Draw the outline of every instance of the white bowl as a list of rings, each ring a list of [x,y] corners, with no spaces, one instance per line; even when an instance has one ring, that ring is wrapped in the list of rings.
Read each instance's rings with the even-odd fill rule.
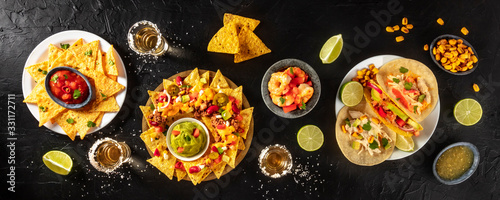
[[[166,139],[167,146],[170,152],[177,158],[184,161],[192,161],[197,159],[204,155],[207,150],[209,146],[210,140],[210,135],[208,130],[206,126],[200,121],[196,119],[192,118],[183,118],[178,120],[171,124],[167,132]],[[207,141],[205,146],[200,152],[193,156],[189,157],[185,157],[181,155],[178,155],[175,150],[171,147],[171,133],[173,129],[177,124],[181,123],[183,122],[194,122],[202,126],[206,135]]]

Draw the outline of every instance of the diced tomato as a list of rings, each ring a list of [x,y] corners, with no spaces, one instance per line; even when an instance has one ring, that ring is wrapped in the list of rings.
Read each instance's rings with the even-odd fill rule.
[[[162,133],[164,131],[164,127],[160,126],[155,126],[155,132],[157,132]]]
[[[218,152],[218,150],[216,146],[212,146],[211,150],[214,152]]]
[[[207,114],[210,115],[214,113],[214,112],[219,110],[219,107],[217,105],[214,105],[210,106],[207,110]]]
[[[414,134],[415,136],[419,136],[420,134],[420,132],[419,131],[415,131]]]
[[[178,147],[177,150],[178,153],[182,153],[184,150],[184,148],[182,147]]]
[[[238,114],[238,115],[235,116],[235,119],[238,121],[242,121],[243,119],[243,117],[242,116]]]
[[[230,96],[228,98],[230,102],[235,102],[236,100],[234,97]]]
[[[192,173],[190,174],[195,173],[202,171],[200,170],[202,169],[198,166],[193,166],[189,168],[189,173]]]
[[[407,101],[403,96],[399,90],[395,88],[394,89],[393,87],[392,92],[395,96],[395,97],[400,100],[397,100],[403,104],[403,106],[404,106],[408,109],[409,109],[409,105]]]
[[[387,115],[381,106],[379,107],[378,108],[378,113],[381,117],[385,118]]]
[[[198,128],[195,128],[193,132],[193,135],[196,139],[200,134],[200,132]]]
[[[312,81],[308,81],[307,83],[306,81],[306,84],[312,87],[313,86]]]
[[[155,149],[154,154],[154,156],[160,156],[160,153],[158,149]]]
[[[179,86],[183,85],[182,84],[182,77],[178,76],[176,78],[176,84]]]
[[[295,104],[293,104],[289,106],[284,106],[283,109],[284,113],[287,113],[296,109],[297,107],[297,105]]]
[[[398,117],[397,117],[395,121],[398,125],[402,127],[406,124],[405,121],[404,121]]]
[[[77,89],[78,85],[77,86],[77,82],[72,82],[69,84],[69,88],[70,86],[72,90],[73,90]]]
[[[177,130],[172,130],[172,134],[175,136],[179,135],[181,132]]]
[[[219,126],[218,124],[216,128],[219,129],[225,129],[226,127],[226,125],[224,124],[219,124]]]
[[[220,156],[216,159],[213,161],[217,164],[220,163],[222,160],[222,155],[218,155]]]
[[[195,93],[190,93],[189,96],[191,100],[194,99],[196,99],[197,98],[199,93],[197,92],[193,92]]]
[[[64,94],[61,96],[62,100],[65,100],[63,101],[71,99],[71,95],[69,94]]]
[[[293,79],[295,77],[295,73],[291,73],[296,71],[294,70],[298,69],[296,68],[291,67],[289,68],[284,72]]]

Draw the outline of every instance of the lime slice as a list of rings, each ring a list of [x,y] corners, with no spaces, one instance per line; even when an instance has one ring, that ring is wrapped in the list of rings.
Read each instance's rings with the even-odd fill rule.
[[[397,135],[396,140],[396,147],[400,150],[409,152],[414,150],[414,143],[412,137],[403,136],[399,134],[395,134]]]
[[[461,124],[466,126],[470,126],[476,124],[481,118],[483,113],[481,105],[475,100],[473,99],[467,98],[462,100],[461,100],[455,105],[454,110],[454,116],[457,121]]]
[[[327,40],[321,49],[320,52],[319,56],[323,63],[324,64],[329,64],[333,62],[337,59],[341,52],[343,47],[343,41],[342,36],[343,35],[340,34],[333,36]]]
[[[363,98],[363,87],[360,82],[355,81],[351,81],[342,85],[341,89],[340,90],[340,96],[341,100],[345,105],[350,107],[355,106],[360,103]]]
[[[313,125],[305,125],[298,131],[297,138],[298,143],[301,148],[307,151],[315,151],[319,149],[322,145],[324,141],[324,137],[322,132],[317,126]]]
[[[73,162],[70,156],[65,153],[61,151],[54,150],[46,153],[43,157],[43,161],[44,163],[49,169],[58,174],[65,175],[69,174],[73,165]]]

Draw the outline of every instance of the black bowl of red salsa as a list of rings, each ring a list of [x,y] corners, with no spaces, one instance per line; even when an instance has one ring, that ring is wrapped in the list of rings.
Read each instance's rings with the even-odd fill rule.
[[[48,94],[51,99],[58,104],[66,108],[71,109],[77,109],[81,108],[85,106],[91,101],[93,94],[93,90],[91,86],[89,81],[82,73],[75,69],[70,67],[56,67],[49,71],[46,76],[45,81],[45,87]]]

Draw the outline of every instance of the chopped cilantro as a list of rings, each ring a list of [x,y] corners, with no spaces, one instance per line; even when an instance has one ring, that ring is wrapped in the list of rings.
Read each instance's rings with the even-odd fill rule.
[[[280,96],[279,100],[281,104],[284,104],[285,102],[285,98],[281,97]]]
[[[405,82],[404,87],[406,90],[410,90],[412,88],[413,84],[409,82]]]
[[[400,81],[399,79],[395,78],[393,78],[393,81],[398,84]]]
[[[46,112],[47,108],[43,106],[39,106],[39,110],[40,109],[43,111],[41,112]]]
[[[46,75],[48,73],[46,72],[48,71],[44,70],[43,69],[42,74]]]
[[[70,118],[69,118],[65,121],[70,124],[74,123],[74,119]]]
[[[370,131],[372,127],[371,128],[370,121],[367,122],[367,123],[362,126],[363,130]]]
[[[386,138],[382,138],[381,144],[384,148],[385,147],[388,145],[388,140]]]
[[[101,93],[101,97],[103,97],[103,100],[107,100],[107,95],[106,95],[101,92],[100,95]],[[152,104],[151,103],[151,105],[152,105]],[[153,107],[153,109],[154,109],[154,108]]]
[[[426,95],[423,94],[418,97],[418,102],[422,103],[426,96]]]
[[[221,147],[217,147],[218,152],[219,154],[223,154],[224,151],[223,150]]]
[[[67,49],[71,46],[68,44],[63,44],[61,43],[60,45],[62,49]]]
[[[154,110],[155,108],[154,104],[150,104],[150,106],[149,106],[151,110]]]
[[[374,149],[378,148],[379,147],[377,142],[376,141],[372,141],[374,142],[370,143],[369,148]]]
[[[408,69],[404,67],[400,67],[399,71],[402,73],[404,73],[408,72]]]
[[[306,106],[304,102],[302,100],[302,103],[300,107],[301,109],[305,110],[306,108]]]
[[[81,95],[81,93],[79,89],[75,89],[77,90],[74,90],[73,97],[74,99],[78,99]]]
[[[95,127],[96,125],[94,122],[90,121],[87,122],[87,127]]]
[[[401,100],[399,99],[401,98],[396,98],[397,101]]]
[[[51,81],[55,83],[57,83],[57,81],[59,77],[60,76],[56,75],[49,81]]]
[[[38,72],[42,72],[42,69],[38,68]]]
[[[115,64],[112,60],[108,59],[108,64],[110,65],[114,65]]]
[[[89,51],[84,52],[84,55],[89,56],[93,55],[92,54],[92,50],[87,50]]]
[[[345,121],[347,125],[351,126],[351,124],[349,118],[346,118]]]
[[[290,67],[290,72],[293,76],[294,74],[293,67]]]
[[[189,142],[190,140],[191,142],[191,136],[190,138],[187,134],[184,139]]]
[[[68,76],[66,74],[62,75],[66,78],[64,79],[68,79]]]

